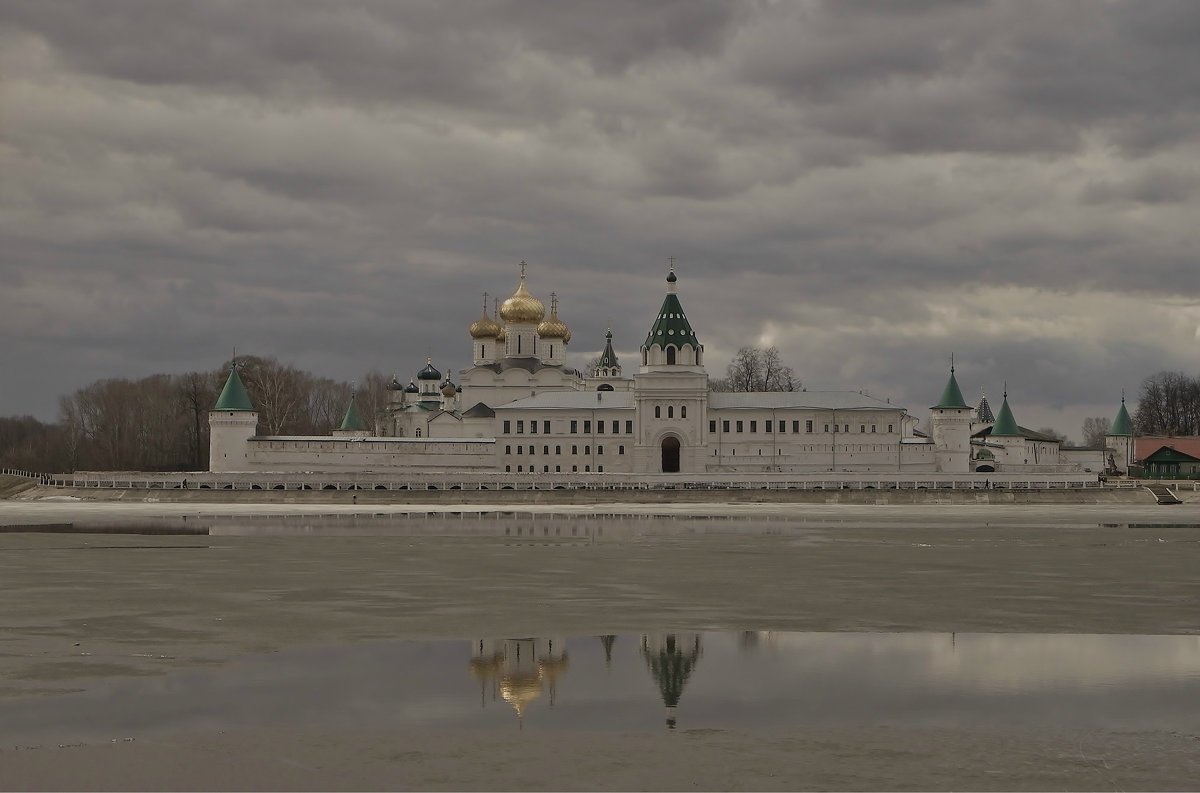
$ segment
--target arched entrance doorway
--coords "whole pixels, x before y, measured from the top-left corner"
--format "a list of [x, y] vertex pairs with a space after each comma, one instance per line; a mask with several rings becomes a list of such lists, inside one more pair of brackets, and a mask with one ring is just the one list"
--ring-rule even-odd
[[663, 473], [675, 473], [680, 471], [680, 443], [679, 439], [673, 436], [667, 436], [662, 440], [661, 447], [661, 457], [662, 467], [661, 469]]

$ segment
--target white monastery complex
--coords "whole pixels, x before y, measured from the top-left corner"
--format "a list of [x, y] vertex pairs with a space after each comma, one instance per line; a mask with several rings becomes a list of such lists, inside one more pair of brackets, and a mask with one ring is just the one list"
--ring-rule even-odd
[[818, 474], [825, 473], [1062, 474], [1128, 468], [1133, 431], [1123, 401], [1105, 450], [1064, 450], [1057, 439], [1018, 426], [1006, 398], [994, 417], [985, 396], [974, 409], [965, 403], [952, 366], [946, 384], [928, 412], [927, 433], [918, 430], [918, 417], [903, 407], [854, 391], [720, 392], [710, 391], [703, 347], [680, 302], [673, 266], [666, 279], [666, 292], [657, 315], [647, 318], [648, 331], [634, 367], [618, 361], [609, 329], [603, 353], [592, 370], [582, 372], [565, 365], [572, 332], [559, 317], [556, 297], [549, 309], [527, 289], [524, 262], [517, 290], [490, 315], [487, 306], [468, 330], [473, 365], [459, 372], [458, 385], [428, 362], [407, 385], [393, 378], [386, 415], [375, 422], [380, 434], [372, 434], [352, 397], [343, 424], [329, 436], [258, 436], [258, 415], [234, 365], [209, 418], [211, 472], [325, 472], [521, 474]]

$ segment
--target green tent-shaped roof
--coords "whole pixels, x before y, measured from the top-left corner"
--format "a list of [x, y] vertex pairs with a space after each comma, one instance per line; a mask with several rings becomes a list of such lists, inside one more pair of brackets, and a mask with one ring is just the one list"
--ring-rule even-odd
[[213, 409], [217, 410], [238, 411], [256, 411], [238, 373], [236, 362], [231, 365], [230, 373], [223, 389]]
[[950, 377], [943, 391], [939, 401], [932, 409], [969, 409], [964, 400], [955, 376], [954, 367], [951, 365]]
[[1005, 392], [1004, 399], [995, 423], [991, 429], [991, 437], [1021, 437], [1022, 435], [1007, 401], [1007, 392]]
[[615, 353], [612, 346], [612, 334], [611, 329], [606, 332], [606, 345], [597, 365], [599, 368], [616, 368], [619, 364]]
[[678, 348], [688, 343], [698, 350], [701, 346], [683, 310], [675, 291], [676, 277], [672, 269], [668, 277], [668, 292], [655, 321], [642, 347], [648, 348], [656, 344], [664, 348], [673, 342]]
[[368, 428], [359, 411], [357, 405], [356, 394], [352, 394], [343, 420], [339, 429], [342, 431], [366, 431]]
[[1133, 432], [1132, 423], [1128, 412], [1126, 408], [1124, 395], [1118, 413], [1108, 433], [1109, 436], [1132, 436]]

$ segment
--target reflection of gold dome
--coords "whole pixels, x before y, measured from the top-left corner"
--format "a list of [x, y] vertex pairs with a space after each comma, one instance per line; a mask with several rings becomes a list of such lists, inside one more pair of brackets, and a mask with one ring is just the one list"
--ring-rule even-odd
[[543, 338], [553, 338], [564, 339], [569, 336], [569, 330], [565, 324], [557, 315], [557, 297], [552, 293], [551, 313], [550, 316], [539, 324], [537, 330], [539, 336]]
[[541, 674], [521, 673], [503, 675], [500, 680], [500, 688], [501, 694], [505, 701], [512, 705], [519, 717], [523, 715], [523, 711], [528, 704], [542, 696], [542, 683]]
[[513, 295], [502, 303], [500, 310], [500, 316], [507, 323], [533, 324], [541, 322], [545, 316], [545, 305], [526, 290], [525, 283], [524, 262], [522, 262], [522, 273], [519, 287]]

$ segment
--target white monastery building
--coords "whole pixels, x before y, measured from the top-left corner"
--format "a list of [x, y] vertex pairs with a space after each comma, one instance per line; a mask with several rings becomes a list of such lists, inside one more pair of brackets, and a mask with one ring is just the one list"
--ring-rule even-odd
[[[996, 418], [984, 397], [975, 409], [965, 403], [952, 366], [940, 399], [928, 410], [928, 434], [918, 431], [918, 418], [902, 407], [855, 391], [719, 392], [710, 391], [703, 347], [680, 302], [673, 266], [666, 279], [666, 294], [641, 346], [635, 372], [629, 375], [613, 350], [611, 328], [602, 354], [592, 371], [582, 372], [565, 365], [571, 332], [558, 315], [557, 299], [552, 296], [550, 311], [527, 289], [524, 262], [517, 291], [489, 315], [485, 298], [482, 314], [468, 329], [473, 365], [459, 373], [458, 385], [429, 361], [406, 386], [393, 378], [382, 434], [371, 435], [353, 397], [340, 429], [327, 436], [257, 436], [258, 415], [234, 365], [210, 417], [210, 467], [213, 472], [459, 472], [536, 474], [607, 473], [905, 473], [1078, 472], [1095, 457], [1095, 470], [1102, 470], [1104, 449], [1080, 455], [1061, 449], [1058, 440], [1018, 426], [1006, 398]], [[1127, 448], [1131, 430], [1117, 418], [1108, 445], [1119, 452]]]

